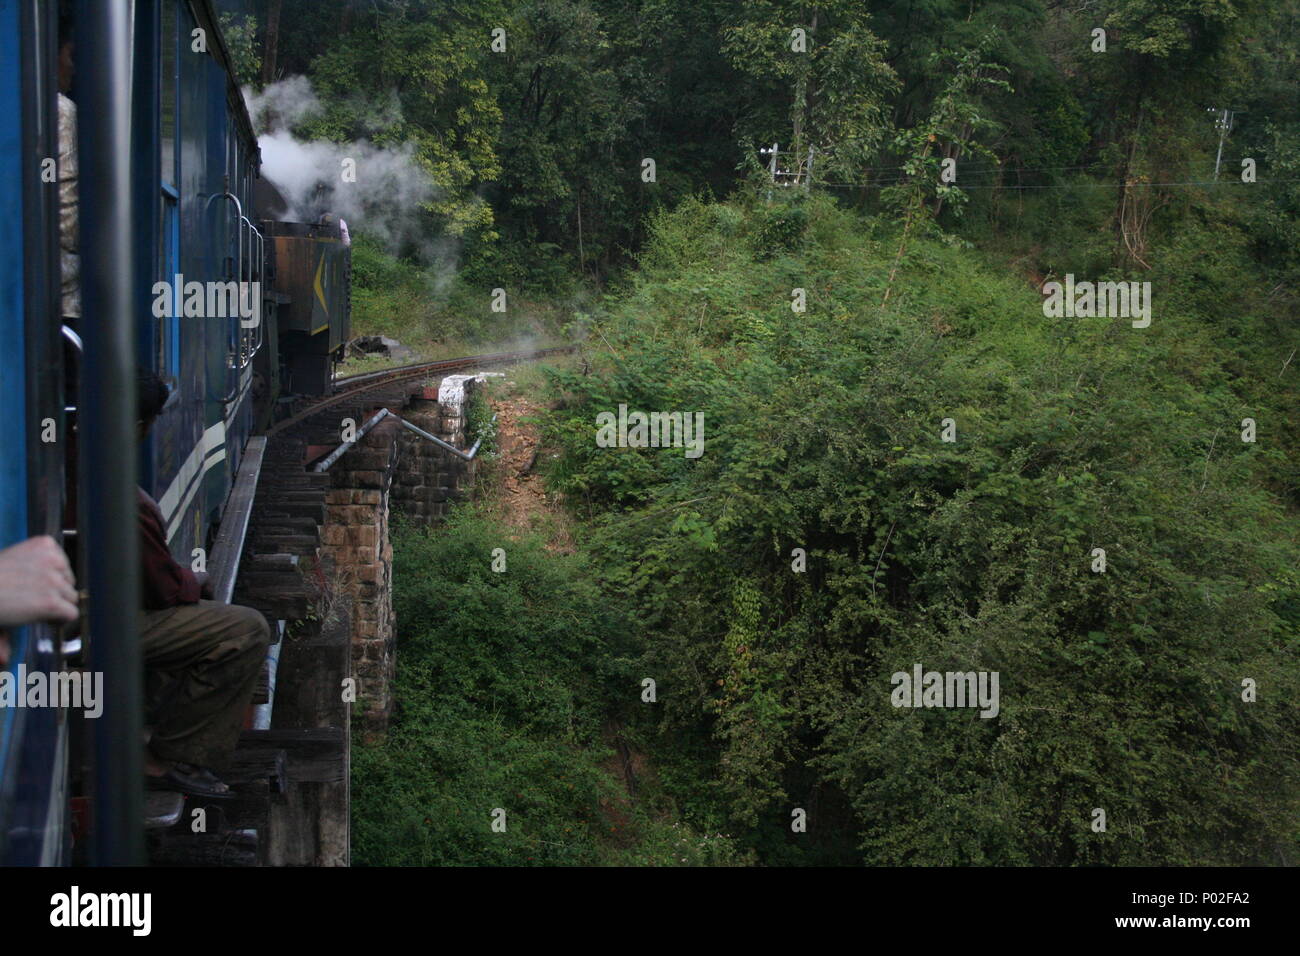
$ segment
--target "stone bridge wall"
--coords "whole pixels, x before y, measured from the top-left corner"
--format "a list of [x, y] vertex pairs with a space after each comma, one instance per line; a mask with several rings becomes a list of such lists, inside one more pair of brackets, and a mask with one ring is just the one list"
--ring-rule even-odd
[[[389, 417], [376, 426], [330, 467], [331, 487], [326, 496], [326, 522], [321, 533], [322, 559], [332, 567], [333, 598], [344, 596], [351, 602], [353, 675], [358, 697], [352, 716], [358, 730], [367, 740], [384, 736], [393, 707], [392, 685], [395, 674], [395, 620], [392, 603], [393, 555], [390, 539], [390, 511], [395, 510], [416, 524], [436, 523], [458, 502], [472, 494], [477, 463], [464, 461], [413, 433]], [[389, 406], [390, 411], [458, 448], [465, 448], [465, 406], [483, 376], [456, 375], [447, 377], [437, 390], [427, 387], [413, 394], [403, 408]]]

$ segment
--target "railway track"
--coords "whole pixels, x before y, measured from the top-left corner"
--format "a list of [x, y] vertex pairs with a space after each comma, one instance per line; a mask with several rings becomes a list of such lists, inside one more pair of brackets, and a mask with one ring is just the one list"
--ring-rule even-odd
[[[571, 347], [495, 353], [422, 363], [337, 380], [335, 393], [314, 401], [260, 436], [246, 458], [261, 461], [235, 488], [239, 499], [228, 513], [240, 526], [238, 572], [232, 568], [232, 603], [258, 609], [281, 635], [254, 690], [254, 722], [240, 735], [235, 760], [225, 779], [241, 789], [212, 834], [175, 836], [153, 848], [154, 859], [255, 866], [262, 854], [258, 833], [277, 833], [264, 851], [303, 863], [328, 843], [334, 859], [346, 860], [346, 828], [321, 829], [304, 836], [295, 829], [302, 820], [347, 820], [349, 752], [354, 705], [340, 693], [349, 681], [384, 681], [392, 662], [391, 625], [384, 560], [388, 498], [399, 466], [395, 435], [347, 451], [344, 466], [322, 474], [307, 470], [307, 460], [321, 448], [338, 446], [342, 418], [358, 420], [379, 406], [402, 411], [425, 377], [564, 354]], [[378, 639], [380, 620], [390, 622], [388, 644]]]
[[416, 364], [336, 379], [336, 393], [315, 401], [268, 429], [262, 469], [251, 510], [252, 519], [236, 591], [236, 602], [260, 609], [270, 620], [305, 618], [318, 589], [300, 573], [299, 558], [314, 563], [321, 544], [321, 529], [326, 524], [327, 507], [326, 496], [332, 485], [332, 475], [306, 471], [306, 461], [310, 447], [339, 444], [339, 421], [349, 417], [360, 423], [367, 412], [381, 406], [399, 409], [410, 397], [411, 380], [431, 375], [539, 359], [573, 351], [575, 345], [553, 348], [492, 353]]
[[577, 346], [562, 346], [544, 349], [491, 353], [415, 364], [334, 379], [335, 393], [313, 403], [270, 428], [266, 433], [269, 440], [329, 407], [355, 398], [357, 394], [436, 372], [449, 372], [465, 369], [533, 360], [572, 352]]

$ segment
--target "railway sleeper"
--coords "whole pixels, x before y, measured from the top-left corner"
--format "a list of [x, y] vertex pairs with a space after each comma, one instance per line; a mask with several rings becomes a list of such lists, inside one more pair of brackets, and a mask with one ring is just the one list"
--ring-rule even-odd
[[[314, 504], [322, 504], [324, 500], [324, 493], [329, 489], [323, 488], [308, 490], [293, 489], [285, 490], [268, 488], [267, 501], [273, 500], [278, 507], [291, 504], [307, 505]], [[274, 490], [274, 494], [270, 493]]]
[[255, 553], [287, 553], [302, 556], [314, 555], [319, 546], [319, 539], [317, 535], [293, 534], [279, 534], [271, 535], [259, 533], [254, 539]]
[[284, 516], [296, 518], [312, 518], [319, 524], [324, 522], [326, 511], [324, 504], [318, 501], [290, 501], [276, 500], [261, 506], [255, 506], [253, 516], [255, 520]]
[[316, 533], [321, 525], [313, 518], [292, 518], [286, 516], [282, 517], [259, 519], [259, 536], [291, 536]]
[[313, 600], [308, 594], [299, 592], [285, 592], [275, 593], [259, 592], [253, 593], [236, 591], [236, 603], [258, 610], [270, 620], [283, 620], [292, 621], [304, 619], [308, 616]]
[[298, 556], [289, 554], [255, 554], [246, 558], [244, 566], [247, 572], [266, 572], [277, 571], [284, 572], [299, 566]]

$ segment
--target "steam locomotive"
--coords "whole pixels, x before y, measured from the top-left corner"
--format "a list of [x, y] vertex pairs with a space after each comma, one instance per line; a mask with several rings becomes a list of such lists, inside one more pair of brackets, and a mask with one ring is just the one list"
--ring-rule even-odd
[[[337, 223], [277, 222], [267, 216], [257, 140], [210, 0], [76, 0], [61, 6], [47, 0], [0, 0], [0, 332], [8, 344], [0, 374], [0, 548], [43, 533], [62, 541], [72, 558], [87, 607], [79, 635], [37, 624], [11, 631], [9, 673], [66, 673], [84, 635], [88, 668], [103, 674], [103, 715], [88, 721], [64, 709], [0, 707], [0, 860], [7, 864], [57, 864], [71, 860], [74, 808], [89, 807], [87, 863], [141, 863], [140, 688], [137, 611], [135, 485], [149, 491], [161, 506], [173, 555], [184, 564], [215, 541], [250, 438], [273, 422], [285, 395], [324, 393], [349, 332], [349, 249]], [[77, 131], [80, 317], [70, 322], [62, 309], [59, 188], [49, 160], [60, 155], [57, 84], [61, 29], [71, 46]], [[134, 416], [135, 367], [151, 368], [171, 385], [173, 396], [137, 454]], [[187, 308], [190, 284], [236, 290], [247, 309]]]

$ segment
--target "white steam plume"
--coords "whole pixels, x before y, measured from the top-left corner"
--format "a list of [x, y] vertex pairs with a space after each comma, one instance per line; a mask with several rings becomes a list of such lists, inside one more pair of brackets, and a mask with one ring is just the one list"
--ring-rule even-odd
[[[322, 109], [307, 77], [294, 76], [270, 85], [259, 93], [247, 87], [242, 91], [256, 130], [262, 157], [262, 174], [283, 194], [288, 205], [288, 220], [315, 222], [323, 212], [347, 221], [351, 233], [363, 232], [377, 239], [394, 254], [413, 244], [429, 255], [425, 261], [445, 259], [446, 250], [432, 247], [422, 232], [418, 209], [433, 199], [438, 190], [430, 175], [416, 163], [413, 145], [406, 144], [393, 148], [379, 147], [364, 139], [345, 144], [324, 140], [305, 141], [295, 136], [291, 130]], [[382, 105], [380, 119], [391, 121], [399, 108], [395, 95]]]

